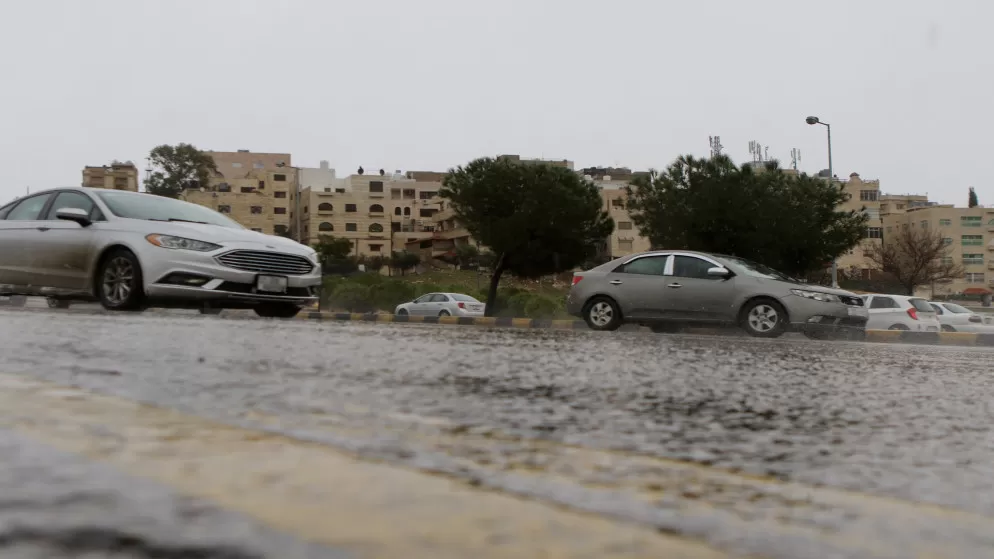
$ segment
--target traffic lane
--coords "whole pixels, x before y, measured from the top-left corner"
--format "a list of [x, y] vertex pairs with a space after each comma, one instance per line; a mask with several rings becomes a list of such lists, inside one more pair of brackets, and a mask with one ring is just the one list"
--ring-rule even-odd
[[241, 515], [221, 510], [203, 501], [176, 494], [173, 490], [54, 449], [6, 430], [0, 430], [0, 456], [4, 457], [0, 471], [0, 556], [12, 559], [50, 559], [85, 557], [141, 558], [260, 559], [267, 557], [310, 559], [352, 557], [345, 552], [302, 542], [273, 531]]
[[427, 426], [437, 417], [439, 429], [495, 428], [514, 435], [648, 454], [803, 482], [828, 485], [950, 505], [987, 514], [994, 511], [988, 487], [994, 467], [990, 371], [994, 352], [981, 348], [954, 348], [677, 336], [353, 324], [199, 320], [176, 317], [59, 315], [12, 313], [5, 317], [0, 349], [4, 368], [213, 416], [241, 419], [278, 418], [279, 429], [307, 431], [330, 416], [343, 425], [370, 426], [420, 417]]

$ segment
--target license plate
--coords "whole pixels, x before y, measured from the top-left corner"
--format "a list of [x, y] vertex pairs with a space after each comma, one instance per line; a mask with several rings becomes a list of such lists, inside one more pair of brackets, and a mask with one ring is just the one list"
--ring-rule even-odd
[[257, 284], [256, 286], [259, 291], [275, 293], [285, 293], [287, 290], [288, 281], [286, 277], [278, 276], [269, 276], [261, 275], [257, 277]]

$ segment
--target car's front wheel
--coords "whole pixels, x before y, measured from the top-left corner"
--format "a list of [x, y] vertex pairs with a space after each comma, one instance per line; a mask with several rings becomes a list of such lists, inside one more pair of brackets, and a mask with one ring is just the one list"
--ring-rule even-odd
[[745, 332], [753, 337], [775, 338], [781, 336], [787, 328], [788, 318], [785, 309], [778, 303], [772, 300], [762, 299], [747, 303], [742, 312], [741, 325]]
[[622, 324], [622, 317], [620, 309], [615, 301], [606, 297], [594, 297], [585, 305], [583, 313], [583, 317], [588, 326], [593, 330], [610, 331], [617, 330]]
[[293, 318], [297, 316], [301, 310], [299, 306], [289, 303], [264, 303], [255, 307], [254, 311], [259, 316], [263, 318]]
[[96, 289], [100, 303], [105, 309], [121, 311], [139, 311], [144, 309], [145, 300], [141, 267], [136, 256], [128, 249], [115, 249], [104, 258], [98, 270], [96, 281]]
[[404, 308], [401, 308], [396, 311], [396, 315], [401, 316], [408, 316], [409, 314], [408, 310]]

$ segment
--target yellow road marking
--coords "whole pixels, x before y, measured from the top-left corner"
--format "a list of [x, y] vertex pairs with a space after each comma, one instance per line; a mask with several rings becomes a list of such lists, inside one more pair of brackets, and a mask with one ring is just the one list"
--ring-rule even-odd
[[458, 324], [458, 317], [448, 315], [443, 316], [439, 316], [438, 321], [439, 324], [443, 324], [452, 325]]
[[454, 480], [361, 460], [334, 449], [285, 437], [228, 426], [179, 412], [12, 375], [0, 375], [0, 425], [61, 449], [105, 462], [137, 476], [153, 479], [188, 495], [203, 498], [255, 518], [275, 528], [304, 539], [348, 549], [362, 557], [379, 558], [579, 558], [672, 558], [701, 559], [722, 558], [728, 555], [699, 542], [511, 496], [479, 490]]
[[532, 323], [532, 319], [520, 318], [512, 318], [511, 323], [512, 327], [523, 328], [529, 328]]
[[479, 317], [474, 319], [474, 325], [485, 326], [496, 326], [496, 317]]
[[866, 330], [866, 342], [880, 342], [895, 343], [899, 342], [903, 332], [899, 330]]
[[940, 345], [970, 346], [976, 345], [977, 337], [977, 333], [963, 332], [942, 332], [939, 337], [939, 341]]

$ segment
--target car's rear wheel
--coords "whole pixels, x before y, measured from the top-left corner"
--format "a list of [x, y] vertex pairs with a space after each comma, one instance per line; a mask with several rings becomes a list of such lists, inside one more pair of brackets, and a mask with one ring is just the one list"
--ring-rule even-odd
[[615, 301], [607, 297], [594, 297], [585, 306], [583, 312], [583, 317], [589, 328], [593, 330], [608, 331], [616, 330], [621, 326], [623, 321], [620, 309]]
[[785, 309], [775, 301], [767, 299], [760, 299], [748, 302], [743, 309], [740, 322], [743, 329], [750, 335], [755, 337], [774, 338], [781, 336], [787, 328], [788, 318]]
[[441, 310], [438, 316], [441, 317], [451, 316], [451, 313], [446, 310]]
[[130, 251], [126, 249], [115, 249], [104, 258], [98, 269], [96, 281], [96, 289], [100, 303], [105, 309], [120, 311], [139, 311], [144, 309], [145, 299], [141, 267], [136, 256]]
[[942, 325], [941, 327], [941, 331], [946, 332], [956, 332], [955, 328], [949, 325]]
[[254, 311], [259, 316], [265, 318], [293, 318], [297, 316], [301, 310], [299, 306], [289, 303], [264, 303], [255, 307]]
[[910, 328], [908, 326], [901, 324], [894, 324], [888, 328], [888, 330], [897, 331], [910, 331]]
[[395, 313], [399, 316], [408, 316], [409, 314], [408, 310], [403, 308], [401, 308]]
[[54, 309], [66, 309], [70, 308], [70, 301], [51, 298], [48, 298], [46, 302], [48, 307]]

